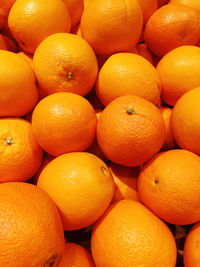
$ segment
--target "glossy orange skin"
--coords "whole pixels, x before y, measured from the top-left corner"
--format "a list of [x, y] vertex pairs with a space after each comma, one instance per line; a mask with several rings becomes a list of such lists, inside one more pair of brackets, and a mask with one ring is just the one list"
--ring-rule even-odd
[[86, 152], [72, 152], [60, 156], [53, 160], [44, 168], [39, 177], [37, 185], [50, 195], [51, 197], [57, 205], [60, 212], [65, 230], [75, 230], [87, 227], [92, 224], [103, 215], [103, 214], [108, 207], [112, 199], [114, 192], [114, 184], [113, 179], [105, 163], [94, 155]]
[[170, 0], [170, 3], [176, 3], [185, 5], [193, 8], [200, 13], [200, 2], [197, 0]]
[[33, 70], [27, 62], [26, 62], [20, 57], [16, 54], [8, 51], [0, 50], [0, 66], [1, 70], [0, 79], [0, 117], [16, 116], [19, 117], [24, 115], [30, 111], [34, 108], [37, 102], [38, 98], [38, 93], [37, 89], [35, 85], [35, 76]]
[[131, 167], [137, 166], [147, 161], [159, 151], [163, 144], [165, 136], [165, 127], [163, 118], [158, 108], [148, 101], [137, 96], [126, 95], [118, 98], [111, 102], [103, 111], [99, 119], [97, 126], [97, 140], [104, 154], [112, 161], [119, 164]]
[[192, 8], [184, 5], [178, 4], [168, 4], [158, 9], [151, 17], [148, 21], [145, 28], [144, 35], [144, 39], [146, 42], [147, 46], [151, 49], [153, 53], [160, 57], [164, 56], [166, 54], [177, 47], [185, 45], [195, 45], [198, 41], [200, 37], [200, 18], [198, 12]]
[[177, 48], [176, 48], [165, 55], [159, 62], [156, 68], [159, 74], [161, 82], [162, 91], [161, 96], [164, 102], [171, 106], [174, 106], [178, 100], [183, 94], [192, 89], [196, 87], [200, 86], [200, 48], [195, 46], [182, 46]]
[[65, 244], [62, 223], [58, 212], [56, 206], [46, 193], [35, 186], [30, 184], [17, 182], [17, 183], [12, 182], [10, 183], [6, 183], [0, 184], [0, 206], [1, 216], [0, 225], [1, 229], [0, 248], [0, 265], [5, 267], [22, 266], [38, 267], [41, 266], [57, 266], [64, 252]]
[[184, 255], [183, 253], [184, 265], [186, 267], [198, 267], [200, 264], [199, 254], [200, 250], [199, 240], [200, 236], [200, 223], [196, 223], [191, 229], [186, 238], [184, 245]]
[[33, 59], [33, 63], [34, 69], [39, 85], [43, 91], [43, 95], [46, 95], [58, 92], [70, 92], [78, 94], [83, 96], [87, 94], [93, 87], [97, 76], [98, 70], [98, 66], [96, 57], [92, 49], [87, 42], [80, 37], [74, 34], [61, 33], [57, 33], [52, 35], [47, 38], [40, 44], [35, 53]]
[[[142, 10], [137, 0], [110, 0], [108, 3], [107, 0], [93, 0], [88, 2], [87, 6], [84, 10], [81, 20], [81, 33], [83, 37], [92, 47], [97, 54], [109, 55], [115, 53], [129, 50], [135, 46], [139, 40], [142, 29], [143, 21], [143, 17]], [[134, 31], [132, 30], [134, 27]]]
[[62, 92], [64, 93], [56, 93], [48, 96], [42, 99], [37, 105], [33, 112], [32, 117], [32, 126], [33, 132], [37, 141], [40, 145], [45, 151], [53, 156], [58, 156], [65, 153], [76, 151], [84, 151], [91, 145], [94, 140], [96, 132], [97, 117], [93, 108], [91, 104], [87, 100], [80, 96], [75, 94]]
[[200, 134], [200, 123], [199, 116], [200, 108], [199, 110], [200, 91], [200, 87], [193, 89], [183, 95], [177, 102], [172, 112], [171, 120], [172, 132], [177, 143], [181, 148], [191, 151], [199, 155], [200, 155], [200, 146], [199, 142]]
[[158, 266], [167, 267], [175, 267], [176, 263], [176, 246], [174, 238], [167, 226], [157, 217], [140, 203], [132, 200], [121, 200], [110, 207], [93, 228], [91, 243], [92, 256], [97, 267], [120, 267], [124, 266], [129, 267], [147, 267], [145, 266], [152, 267]]
[[199, 182], [200, 176], [200, 157], [193, 153], [186, 150], [176, 149], [160, 153], [147, 163], [139, 175], [138, 186], [139, 195], [143, 203], [158, 216], [169, 223], [179, 225], [185, 225], [194, 223], [200, 220], [200, 209], [198, 204], [200, 200], [200, 193], [199, 195], [200, 186]]
[[65, 248], [64, 255], [58, 267], [94, 267], [94, 264], [91, 257], [90, 253], [83, 247], [77, 244], [68, 242], [70, 243], [66, 243]]
[[21, 48], [28, 52], [33, 54], [40, 43], [48, 36], [55, 33], [60, 32], [69, 32], [71, 25], [71, 19], [68, 11], [64, 3], [60, 0], [51, 0], [47, 1], [33, 0], [18, 0], [13, 5], [9, 14], [8, 20], [8, 24], [11, 31]]
[[158, 74], [156, 70], [151, 63], [147, 61], [144, 57], [131, 53], [119, 53], [113, 55], [109, 57], [100, 70], [97, 78], [95, 88], [97, 96], [104, 105], [108, 105], [112, 101], [118, 97], [126, 95], [136, 95], [141, 97], [151, 102], [156, 105], [160, 102], [160, 80]]
[[42, 160], [43, 152], [35, 140], [30, 123], [24, 120], [16, 118], [12, 118], [8, 119], [0, 119], [0, 138], [1, 142], [0, 147], [0, 152], [1, 156], [0, 163], [0, 182], [7, 182], [11, 181], [16, 182], [25, 181], [29, 179], [36, 173], [40, 166]]

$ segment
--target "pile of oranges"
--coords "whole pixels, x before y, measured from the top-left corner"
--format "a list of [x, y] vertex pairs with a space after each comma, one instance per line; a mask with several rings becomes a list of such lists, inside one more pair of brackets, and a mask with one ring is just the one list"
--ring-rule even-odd
[[200, 0], [37, 0], [0, 0], [0, 267], [178, 267], [200, 267], [200, 101]]

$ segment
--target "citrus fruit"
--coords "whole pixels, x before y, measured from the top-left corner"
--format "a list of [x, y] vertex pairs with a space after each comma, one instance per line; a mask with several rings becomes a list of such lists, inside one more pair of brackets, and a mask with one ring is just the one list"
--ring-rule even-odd
[[84, 7], [84, 1], [82, 0], [62, 0], [66, 6], [69, 12], [71, 19], [71, 26], [73, 27], [77, 25], [80, 21], [83, 11]]
[[174, 238], [167, 226], [158, 218], [140, 203], [132, 200], [121, 200], [110, 207], [93, 228], [91, 243], [91, 248], [94, 261], [97, 267], [123, 267], [121, 266], [132, 267], [144, 266], [153, 267], [157, 266], [168, 267], [175, 267], [176, 261], [176, 246]]
[[0, 210], [1, 216], [0, 225], [1, 229], [0, 248], [0, 265], [5, 267], [22, 266], [36, 267], [37, 266], [57, 266], [64, 252], [65, 244], [64, 239], [63, 228], [59, 214], [55, 204], [44, 191], [33, 185], [19, 182], [12, 182], [10, 183], [6, 183], [0, 184]]
[[160, 153], [157, 155], [145, 165], [139, 176], [138, 185], [139, 196], [143, 203], [158, 216], [169, 223], [179, 225], [185, 225], [194, 223], [200, 220], [200, 209], [199, 205], [200, 197], [200, 186], [199, 182], [200, 176], [200, 157], [193, 153], [186, 150], [176, 149]]
[[139, 3], [142, 9], [143, 13], [143, 23], [145, 24], [151, 16], [157, 9], [158, 5], [157, 0], [138, 0]]
[[48, 96], [44, 98], [38, 103], [33, 112], [32, 117], [32, 124], [33, 132], [37, 141], [42, 148], [48, 153], [54, 156], [57, 156], [68, 152], [77, 151], [82, 151], [86, 149], [91, 145], [94, 140], [96, 132], [97, 117], [93, 108], [91, 104], [87, 100], [80, 96], [75, 94], [62, 92], [64, 93], [56, 93]]
[[65, 230], [75, 230], [87, 227], [100, 218], [108, 207], [112, 199], [114, 191], [114, 186], [113, 179], [106, 164], [100, 159], [94, 155], [86, 152], [72, 152], [60, 156], [53, 160], [44, 168], [39, 177], [37, 185], [47, 193], [54, 201], [57, 205], [61, 214], [62, 219]]
[[131, 167], [138, 166], [153, 157], [160, 149], [164, 143], [165, 133], [165, 128], [164, 121], [160, 112], [159, 109], [150, 102], [140, 97], [132, 95], [119, 97], [111, 102], [103, 111], [99, 119], [97, 126], [97, 138], [99, 145], [106, 157], [115, 163]]

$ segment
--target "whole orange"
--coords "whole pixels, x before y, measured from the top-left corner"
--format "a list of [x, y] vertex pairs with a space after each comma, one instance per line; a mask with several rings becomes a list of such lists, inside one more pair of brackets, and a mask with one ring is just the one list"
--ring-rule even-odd
[[0, 182], [16, 181], [25, 181], [32, 177], [36, 173], [40, 166], [42, 159], [43, 152], [35, 140], [30, 123], [24, 120], [16, 118], [12, 118], [8, 119], [0, 119], [0, 141], [1, 139], [0, 148]]
[[167, 226], [158, 218], [140, 203], [132, 200], [121, 200], [111, 206], [93, 228], [91, 243], [92, 256], [97, 267], [123, 267], [121, 266], [131, 267], [145, 266], [152, 267], [158, 266], [167, 267], [175, 267], [176, 263], [176, 246], [174, 237]]
[[0, 70], [1, 68], [0, 77], [0, 117], [17, 116], [19, 117], [24, 115], [33, 109], [37, 102], [38, 98], [38, 93], [37, 89], [35, 85], [35, 76], [33, 70], [27, 62], [16, 54], [12, 52], [0, 50]]
[[60, 0], [50, 0], [46, 1], [34, 0], [17, 0], [13, 5], [10, 11], [8, 19], [8, 24], [11, 31], [21, 48], [28, 52], [33, 54], [38, 45], [48, 36], [54, 33], [61, 32], [69, 32], [71, 25], [71, 19], [68, 11], [64, 3]]
[[165, 124], [166, 131], [165, 140], [163, 145], [163, 149], [166, 150], [172, 149], [175, 148], [175, 142], [171, 127], [171, 119], [172, 109], [167, 107], [160, 107], [159, 109], [163, 117]]
[[60, 262], [59, 267], [94, 267], [94, 266], [90, 253], [83, 247], [77, 244], [68, 242], [70, 243], [66, 243], [65, 248], [64, 255]]
[[144, 39], [147, 45], [157, 56], [162, 57], [170, 51], [177, 47], [185, 45], [195, 45], [198, 41], [200, 37], [200, 20], [198, 12], [192, 8], [184, 5], [178, 4], [168, 4], [158, 9], [151, 17], [148, 21], [146, 25], [144, 35]]
[[104, 105], [107, 105], [113, 100], [120, 96], [129, 95], [136, 95], [141, 97], [151, 102], [156, 105], [160, 102], [160, 80], [158, 74], [156, 70], [151, 63], [141, 56], [131, 53], [118, 53], [109, 57], [100, 70], [98, 76], [95, 87], [97, 96]]
[[48, 37], [40, 44], [35, 53], [33, 59], [33, 64], [35, 73], [39, 84], [42, 90], [44, 95], [46, 95], [62, 91], [75, 93], [83, 96], [87, 94], [93, 87], [97, 76], [98, 70], [98, 66], [96, 57], [92, 49], [85, 40], [78, 36], [73, 34], [62, 33], [58, 33], [52, 35]]
[[35, 186], [30, 184], [17, 182], [17, 183], [12, 182], [10, 183], [6, 183], [0, 184], [0, 211], [1, 215], [0, 226], [1, 230], [0, 247], [0, 266], [8, 267], [19, 266], [39, 267], [40, 266], [57, 266], [64, 252], [65, 244], [64, 239], [63, 228], [59, 214], [56, 206], [46, 193]]
[[71, 26], [73, 27], [75, 26], [80, 22], [84, 7], [84, 1], [82, 0], [62, 0], [66, 6], [69, 12], [71, 19]]
[[109, 159], [115, 163], [131, 167], [142, 164], [151, 158], [159, 151], [163, 144], [165, 136], [165, 127], [163, 118], [158, 108], [148, 101], [140, 97], [132, 95], [119, 97], [111, 102], [103, 111], [99, 119], [97, 126], [97, 140], [103, 152], [107, 157]]
[[115, 192], [113, 197], [113, 201], [118, 201], [124, 199], [130, 199], [134, 200], [139, 201], [139, 197], [137, 187], [137, 182], [139, 174], [139, 170], [141, 170], [137, 167], [128, 167], [119, 165], [111, 162], [109, 165], [109, 169], [111, 174], [113, 177], [115, 185]]
[[60, 156], [53, 160], [44, 168], [39, 177], [37, 185], [46, 192], [47, 192], [57, 205], [61, 215], [65, 230], [75, 230], [83, 228], [93, 224], [96, 220], [100, 218], [108, 207], [112, 199], [114, 191], [114, 186], [113, 179], [108, 168], [104, 162], [94, 155], [86, 152], [72, 152]]
[[147, 163], [144, 167], [139, 176], [138, 185], [139, 196], [144, 204], [158, 216], [167, 222], [172, 224], [183, 225], [195, 223], [200, 220], [200, 209], [199, 205], [200, 197], [200, 185], [199, 181], [200, 177], [200, 157], [193, 153], [186, 150], [176, 149], [160, 153]]
[[184, 252], [183, 256], [184, 260], [184, 266], [187, 267], [196, 267], [200, 266], [200, 260], [199, 256], [200, 250], [200, 240], [199, 242], [200, 234], [200, 222], [199, 222], [192, 227], [186, 238], [184, 245]]
[[128, 51], [136, 45], [139, 40], [140, 36], [142, 30], [143, 20], [142, 10], [137, 0], [93, 0], [89, 1], [83, 13], [81, 20], [81, 33], [83, 37], [92, 47], [97, 54], [110, 54], [118, 52]]
[[200, 155], [200, 142], [199, 144], [200, 136], [200, 121], [199, 116], [200, 108], [199, 104], [200, 98], [200, 87], [198, 87], [184, 94], [177, 102], [172, 112], [171, 120], [172, 132], [174, 136], [175, 140], [180, 147], [193, 152], [199, 155]]
[[178, 99], [186, 92], [196, 87], [200, 86], [200, 48], [195, 46], [182, 46], [177, 48], [176, 48], [171, 51], [164, 56], [159, 62], [157, 66], [157, 70], [159, 74], [161, 82], [162, 88], [162, 92], [161, 96], [164, 101], [170, 106], [174, 106]]
[[94, 140], [96, 132], [97, 117], [93, 108], [91, 104], [87, 100], [80, 96], [75, 94], [62, 92], [64, 93], [56, 93], [48, 96], [42, 99], [37, 105], [33, 112], [32, 117], [32, 126], [33, 132], [37, 141], [42, 148], [48, 153], [54, 156], [57, 156], [68, 152], [77, 151], [84, 151], [91, 145]]

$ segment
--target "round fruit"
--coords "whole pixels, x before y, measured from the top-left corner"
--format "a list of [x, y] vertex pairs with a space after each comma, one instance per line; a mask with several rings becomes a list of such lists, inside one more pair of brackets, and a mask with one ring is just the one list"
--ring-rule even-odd
[[81, 20], [81, 33], [83, 37], [92, 47], [97, 54], [112, 54], [118, 52], [127, 51], [131, 49], [136, 45], [139, 40], [142, 31], [143, 19], [142, 10], [137, 0], [110, 0], [109, 2], [106, 0], [93, 0], [88, 2], [87, 6], [84, 11]]
[[42, 159], [43, 152], [39, 146], [36, 142], [31, 128], [31, 124], [25, 120], [12, 118], [13, 119], [0, 119], [0, 141], [1, 139], [0, 148], [1, 153], [0, 160], [0, 182], [17, 181], [25, 181], [32, 177], [36, 173], [40, 166]]
[[18, 267], [27, 266], [31, 267], [42, 266], [57, 266], [64, 252], [64, 248], [65, 244], [64, 239], [63, 228], [59, 214], [55, 205], [45, 192], [33, 185], [25, 183], [14, 183], [6, 183], [0, 184], [0, 212], [1, 216], [0, 225], [1, 230], [0, 247], [0, 266], [9, 267], [17, 266]]
[[33, 109], [37, 102], [38, 97], [38, 93], [37, 89], [35, 85], [35, 78], [34, 73], [32, 69], [29, 64], [16, 54], [15, 53], [3, 50], [0, 50], [0, 70], [1, 68], [0, 76], [0, 117], [15, 116], [19, 117], [24, 115]]
[[62, 91], [75, 93], [84, 96], [92, 89], [96, 79], [98, 71], [98, 66], [96, 57], [92, 49], [85, 40], [78, 36], [73, 34], [62, 33], [58, 33], [50, 36], [45, 39], [39, 46], [36, 51], [34, 55], [33, 61], [34, 69], [39, 84], [42, 90], [44, 95], [52, 94], [53, 93]]
[[110, 172], [113, 177], [115, 185], [115, 191], [113, 199], [113, 201], [118, 201], [124, 199], [130, 199], [134, 200], [139, 201], [139, 197], [137, 187], [138, 178], [139, 174], [139, 168], [137, 167], [128, 167], [119, 165], [114, 163], [110, 163], [109, 168]]
[[65, 230], [77, 230], [89, 226], [102, 216], [109, 205], [112, 199], [114, 191], [114, 185], [112, 177], [105, 163], [94, 155], [86, 152], [74, 152], [72, 153], [64, 154], [51, 161], [43, 170], [40, 175], [38, 181], [38, 186], [48, 193], [57, 205], [60, 211]]
[[9, 14], [8, 20], [8, 24], [11, 31], [13, 35], [22, 49], [28, 52], [33, 54], [38, 45], [48, 36], [54, 33], [61, 32], [69, 32], [71, 25], [71, 19], [67, 9], [64, 3], [60, 0], [50, 0], [46, 1], [36, 0], [17, 0], [12, 7]]
[[199, 204], [200, 200], [200, 157], [193, 153], [185, 150], [177, 149], [160, 153], [145, 165], [139, 176], [138, 185], [139, 196], [143, 203], [158, 216], [167, 222], [172, 224], [181, 225], [191, 224], [200, 220], [200, 208]]
[[48, 96], [42, 99], [37, 105], [33, 112], [32, 117], [32, 128], [36, 139], [40, 146], [48, 153], [54, 156], [57, 156], [68, 152], [77, 151], [84, 151], [91, 145], [94, 140], [96, 132], [97, 117], [93, 108], [91, 104], [87, 100], [80, 96], [75, 94], [62, 92], [64, 93], [56, 93]]
[[162, 90], [162, 96], [163, 100], [169, 105], [174, 106], [178, 99], [186, 92], [196, 87], [200, 86], [200, 48], [195, 46], [182, 46], [177, 48], [176, 48], [165, 55], [160, 61], [157, 66], [157, 70], [159, 74], [161, 80]]
[[146, 25], [144, 35], [144, 39], [147, 45], [153, 52], [155, 54], [160, 57], [164, 56], [167, 53], [175, 48], [185, 45], [195, 45], [198, 41], [200, 37], [200, 20], [198, 12], [192, 8], [179, 4], [168, 4], [158, 9], [151, 17], [148, 21]]
[[128, 95], [126, 96], [119, 97], [110, 103], [103, 111], [99, 119], [97, 126], [97, 140], [104, 154], [112, 161], [119, 164], [132, 167], [142, 164], [148, 160], [159, 151], [163, 144], [165, 136], [165, 127], [163, 118], [158, 108], [148, 101], [137, 96]]
[[184, 260], [184, 266], [187, 267], [196, 267], [200, 266], [200, 260], [199, 256], [200, 250], [200, 223], [196, 223], [191, 229], [186, 238], [184, 245], [184, 252], [183, 256]]
[[176, 142], [180, 147], [193, 152], [199, 155], [200, 155], [200, 142], [199, 144], [200, 136], [200, 121], [199, 117], [200, 109], [199, 103], [200, 99], [200, 87], [198, 87], [184, 94], [177, 102], [172, 112], [171, 122], [172, 130], [174, 137]]
[[146, 99], [153, 103], [157, 105], [160, 101], [160, 80], [158, 74], [156, 70], [151, 63], [141, 56], [135, 54], [129, 53], [119, 53], [113, 55], [105, 62], [100, 71], [96, 83], [96, 91], [97, 95], [100, 100], [104, 105], [108, 105], [111, 101], [120, 96], [129, 95], [136, 95]]
[[59, 267], [94, 267], [94, 266], [90, 253], [83, 247], [77, 244], [73, 243], [66, 243], [64, 254], [64, 255], [60, 262]]
[[132, 267], [144, 266], [153, 267], [157, 266], [168, 267], [175, 267], [176, 261], [176, 246], [174, 238], [167, 226], [158, 218], [141, 204], [138, 202], [130, 200], [122, 200], [111, 206], [93, 228], [91, 244], [92, 253], [95, 264], [99, 267], [123, 267], [121, 266]]

